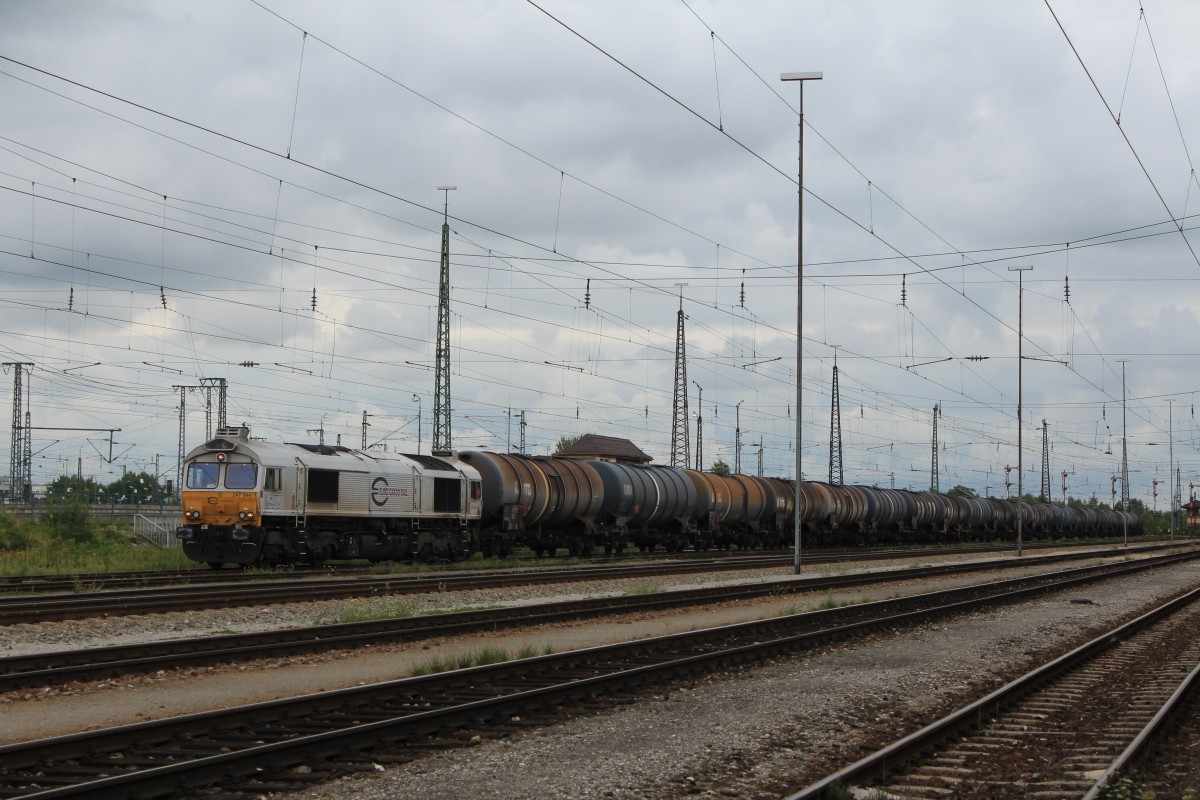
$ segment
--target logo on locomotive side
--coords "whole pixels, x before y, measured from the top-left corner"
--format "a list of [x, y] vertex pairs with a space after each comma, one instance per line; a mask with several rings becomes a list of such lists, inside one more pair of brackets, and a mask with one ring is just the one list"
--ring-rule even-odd
[[381, 476], [374, 479], [371, 486], [371, 499], [373, 504], [381, 507], [385, 505], [390, 497], [407, 497], [409, 493], [407, 489], [403, 487], [399, 488], [393, 488], [389, 486], [387, 479]]

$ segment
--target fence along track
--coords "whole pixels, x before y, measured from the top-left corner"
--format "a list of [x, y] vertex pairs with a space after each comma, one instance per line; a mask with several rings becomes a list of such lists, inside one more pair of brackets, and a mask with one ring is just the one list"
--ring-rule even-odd
[[955, 797], [1030, 798], [1098, 797], [1105, 782], [1131, 761], [1151, 734], [1162, 729], [1156, 722], [1185, 697], [1182, 688], [1194, 685], [1200, 652], [1200, 589], [1196, 589], [1038, 668], [982, 698], [787, 798], [797, 800], [827, 796], [837, 788], [878, 784], [886, 796], [918, 799]]

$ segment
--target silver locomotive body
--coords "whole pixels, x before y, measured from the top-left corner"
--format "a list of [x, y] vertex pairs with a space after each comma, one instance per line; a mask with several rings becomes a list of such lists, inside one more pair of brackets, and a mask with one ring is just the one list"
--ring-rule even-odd
[[461, 560], [478, 550], [482, 487], [477, 470], [456, 458], [393, 454], [370, 454], [339, 446], [270, 443], [250, 439], [248, 428], [221, 429], [215, 438], [190, 452], [184, 461], [185, 475], [181, 493], [184, 520], [177, 533], [189, 558], [216, 566], [226, 563], [242, 564], [319, 563], [335, 558], [364, 558], [372, 560]]

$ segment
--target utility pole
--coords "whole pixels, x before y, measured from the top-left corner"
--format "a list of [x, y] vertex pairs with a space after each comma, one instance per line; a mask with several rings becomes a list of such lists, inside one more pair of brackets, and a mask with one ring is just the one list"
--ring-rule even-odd
[[741, 463], [741, 441], [740, 418], [740, 405], [745, 401], [743, 400], [737, 403], [735, 407], [736, 422], [735, 423], [735, 465], [734, 474], [742, 474]]
[[1181, 507], [1181, 495], [1180, 470], [1177, 466], [1175, 470], [1175, 485], [1173, 497], [1173, 508], [1171, 522], [1171, 539], [1173, 540], [1175, 534], [1176, 516], [1180, 515]]
[[1005, 473], [1006, 499], [1011, 497], [1011, 483], [1010, 474], [1015, 468], [1011, 466], [1007, 465], [1004, 467]]
[[525, 412], [523, 409], [520, 413], [519, 432], [519, 453], [525, 456], [526, 450], [526, 423]]
[[1169, 467], [1168, 474], [1170, 479], [1171, 472], [1175, 472], [1171, 495], [1170, 530], [1170, 537], [1173, 541], [1175, 533], [1176, 520], [1181, 502], [1181, 488], [1179, 484], [1179, 470], [1175, 467], [1173, 453], [1173, 442], [1174, 438], [1173, 427], [1173, 407], [1174, 399], [1168, 399], [1169, 413]]
[[782, 73], [779, 78], [785, 82], [794, 81], [799, 83], [798, 146], [797, 280], [796, 369], [795, 468], [796, 494], [794, 522], [794, 574], [800, 574], [802, 566], [802, 518], [803, 514], [802, 475], [803, 343], [803, 282], [804, 274], [803, 251], [804, 163], [804, 119], [803, 88], [806, 81], [823, 79], [823, 73], [818, 71]]
[[1042, 472], [1041, 491], [1039, 497], [1042, 502], [1049, 502], [1051, 499], [1050, 478], [1049, 457], [1048, 434], [1048, 425], [1046, 420], [1042, 420]]
[[417, 422], [417, 455], [420, 455], [421, 449], [421, 399], [419, 395], [413, 392], [412, 397], [412, 401], [418, 403]]
[[763, 442], [760, 436], [760, 439], [757, 456], [757, 476], [761, 478], [764, 473], [764, 453]]
[[[1127, 455], [1127, 402], [1125, 372], [1125, 365], [1131, 359], [1117, 359], [1122, 365], [1122, 449], [1121, 478], [1122, 486], [1121, 490], [1122, 510], [1128, 513], [1129, 501], [1129, 479]], [[1127, 536], [1128, 521], [1127, 514], [1123, 516], [1123, 536], [1124, 546], [1128, 545]]]
[[448, 193], [457, 186], [438, 186], [437, 190], [445, 192], [444, 221], [442, 228], [437, 337], [435, 359], [434, 421], [432, 453], [436, 455], [449, 455], [452, 446], [451, 425], [450, 361], [450, 303]]
[[680, 287], [679, 306], [677, 313], [677, 328], [672, 416], [670, 467], [675, 468], [687, 468], [690, 459], [689, 415], [688, 411], [686, 359], [685, 316], [682, 306], [682, 289], [688, 283], [675, 283]]
[[698, 389], [698, 406], [696, 424], [696, 450], [695, 469], [699, 471], [703, 470], [703, 445], [702, 422], [702, 396], [703, 388], [694, 380], [691, 382], [696, 385]]
[[937, 422], [940, 410], [939, 405], [933, 406], [932, 429], [932, 448], [931, 467], [930, 492], [939, 492], [939, 465], [938, 442], [938, 433]]
[[4, 362], [3, 367], [14, 367], [13, 410], [11, 436], [9, 497], [15, 500], [26, 501], [31, 495], [31, 448], [26, 445], [30, 441], [28, 427], [28, 413], [23, 411], [24, 394], [23, 379], [26, 366], [32, 371], [33, 362]]
[[1152, 512], [1156, 513], [1157, 493], [1157, 486], [1167, 482], [1165, 479], [1156, 479], [1152, 479]]
[[1064, 470], [1061, 472], [1062, 484], [1062, 503], [1064, 507], [1067, 506], [1067, 476], [1074, 476], [1077, 472]]
[[1032, 269], [1032, 266], [1009, 266], [1008, 270], [1017, 272], [1019, 281], [1018, 296], [1019, 300], [1018, 327], [1018, 403], [1017, 412], [1018, 434], [1018, 453], [1017, 546], [1017, 557], [1023, 556], [1023, 486], [1023, 302], [1023, 273]]
[[834, 363], [832, 373], [831, 411], [829, 466], [829, 483], [833, 485], [842, 485], [844, 481], [840, 416], [840, 396], [838, 380], [837, 347], [834, 345]]
[[305, 431], [309, 434], [315, 434], [319, 437], [318, 441], [319, 445], [324, 446], [325, 442], [325, 431], [322, 419], [318, 428], [314, 429], [308, 429]]
[[176, 491], [181, 491], [184, 485], [184, 477], [183, 470], [186, 441], [186, 397], [191, 390], [207, 389], [205, 385], [175, 385], [171, 388], [180, 392], [178, 444], [177, 448]]
[[368, 421], [369, 414], [365, 409], [362, 413], [362, 427], [361, 446], [361, 450], [365, 452], [367, 449], [367, 433], [369, 425]]
[[212, 419], [212, 390], [215, 386], [218, 390], [217, 415], [216, 426], [217, 430], [227, 427], [226, 412], [226, 404], [227, 382], [225, 378], [200, 378], [200, 383], [206, 387], [206, 427], [207, 433], [206, 438], [211, 438], [213, 434]]

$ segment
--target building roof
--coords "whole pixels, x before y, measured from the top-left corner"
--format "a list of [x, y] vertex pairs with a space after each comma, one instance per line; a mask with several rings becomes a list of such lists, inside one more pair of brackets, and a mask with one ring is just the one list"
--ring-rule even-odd
[[621, 438], [591, 434], [583, 434], [573, 445], [555, 454], [561, 457], [576, 459], [592, 459], [648, 463], [653, 459], [630, 441]]

